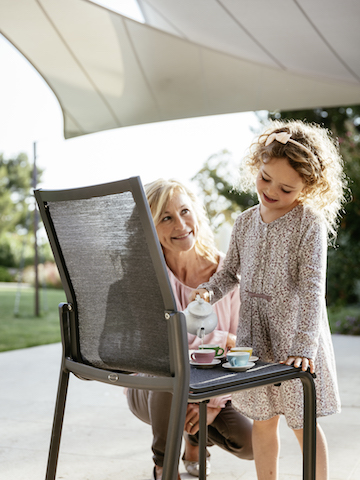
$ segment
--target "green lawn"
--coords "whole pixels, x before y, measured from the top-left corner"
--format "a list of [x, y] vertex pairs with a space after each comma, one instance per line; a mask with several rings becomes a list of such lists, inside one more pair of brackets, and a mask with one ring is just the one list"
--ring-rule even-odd
[[0, 286], [0, 352], [5, 351], [59, 342], [61, 340], [60, 335], [58, 304], [67, 300], [62, 290], [56, 290], [52, 289], [40, 290], [40, 317], [35, 317], [34, 313], [35, 297], [34, 288], [22, 287], [17, 317], [14, 314], [14, 310], [17, 291], [15, 286]]

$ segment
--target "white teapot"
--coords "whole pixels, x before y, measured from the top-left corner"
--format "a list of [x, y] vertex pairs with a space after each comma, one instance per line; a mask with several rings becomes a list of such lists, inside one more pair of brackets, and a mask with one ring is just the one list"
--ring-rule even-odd
[[187, 331], [192, 334], [202, 338], [207, 334], [212, 332], [216, 327], [218, 322], [218, 318], [211, 305], [203, 299], [197, 294], [195, 300], [189, 304], [183, 312], [185, 314], [187, 327]]

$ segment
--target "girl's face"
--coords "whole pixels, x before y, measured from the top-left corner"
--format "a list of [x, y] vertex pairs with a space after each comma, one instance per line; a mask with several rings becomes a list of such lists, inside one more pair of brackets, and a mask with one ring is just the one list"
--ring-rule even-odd
[[300, 175], [290, 165], [287, 158], [272, 158], [266, 163], [262, 163], [256, 179], [256, 186], [261, 206], [260, 209], [264, 222], [270, 222], [282, 216], [294, 208], [298, 203], [299, 196], [305, 185]]
[[165, 253], [178, 253], [191, 250], [195, 244], [198, 227], [198, 223], [195, 214], [192, 210], [192, 204], [190, 198], [186, 195], [176, 191], [168, 203], [164, 211], [156, 228], [159, 239]]

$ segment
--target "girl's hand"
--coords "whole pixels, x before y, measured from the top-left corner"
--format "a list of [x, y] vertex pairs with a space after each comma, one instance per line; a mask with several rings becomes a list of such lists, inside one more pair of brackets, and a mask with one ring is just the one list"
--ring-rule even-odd
[[209, 292], [205, 289], [200, 288], [192, 291], [189, 298], [189, 302], [191, 302], [195, 300], [196, 295], [200, 295], [201, 298], [208, 302], [210, 301], [210, 297]]
[[290, 356], [286, 361], [282, 361], [280, 362], [281, 364], [292, 365], [292, 364], [297, 368], [301, 366], [302, 366], [302, 371], [306, 371], [310, 366], [310, 373], [315, 373], [315, 368], [314, 361], [305, 357], [298, 357]]

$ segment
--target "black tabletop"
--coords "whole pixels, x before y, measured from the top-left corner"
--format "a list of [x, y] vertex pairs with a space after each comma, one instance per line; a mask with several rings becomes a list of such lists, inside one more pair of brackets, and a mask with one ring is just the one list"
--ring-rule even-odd
[[257, 361], [253, 367], [245, 371], [238, 372], [227, 369], [220, 364], [210, 368], [199, 367], [190, 365], [190, 394], [201, 394], [202, 392], [227, 389], [233, 391], [254, 386], [261, 386], [256, 384], [269, 384], [281, 381], [282, 379], [287, 380], [292, 377], [295, 378], [303, 373], [300, 368], [294, 368], [294, 367], [276, 363], [269, 363]]

